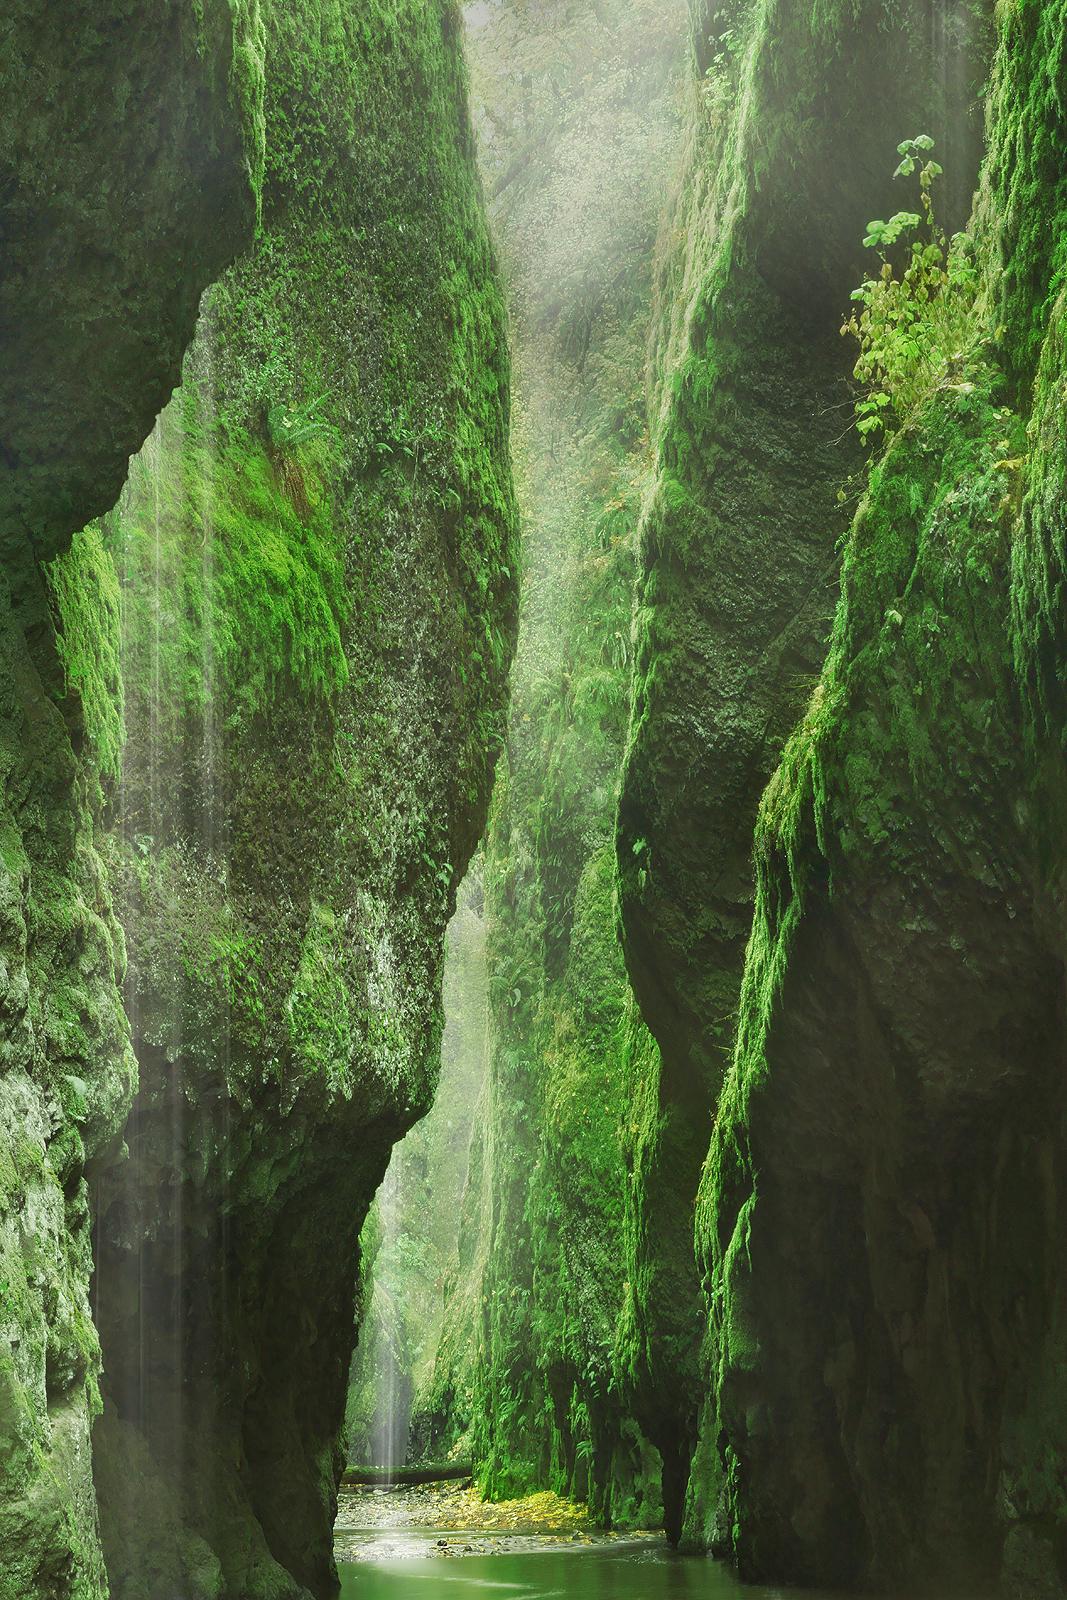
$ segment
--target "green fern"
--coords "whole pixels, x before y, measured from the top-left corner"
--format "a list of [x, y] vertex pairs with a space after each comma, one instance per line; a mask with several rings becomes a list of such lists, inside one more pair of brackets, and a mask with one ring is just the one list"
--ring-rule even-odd
[[318, 414], [330, 395], [328, 391], [300, 407], [292, 406], [285, 402], [277, 402], [267, 407], [267, 431], [272, 445], [280, 449], [290, 449], [316, 438], [337, 438], [337, 430], [323, 417]]

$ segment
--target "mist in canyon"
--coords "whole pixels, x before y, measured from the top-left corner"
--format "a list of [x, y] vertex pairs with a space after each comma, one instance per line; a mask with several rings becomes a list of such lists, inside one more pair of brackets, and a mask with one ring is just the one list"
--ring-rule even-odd
[[613, 1600], [809, 1593], [1057, 1600], [1067, 1591], [1064, 861], [1067, 857], [1064, 346], [1067, 0], [168, 0], [0, 1], [0, 1600], [372, 1600], [494, 1587]]

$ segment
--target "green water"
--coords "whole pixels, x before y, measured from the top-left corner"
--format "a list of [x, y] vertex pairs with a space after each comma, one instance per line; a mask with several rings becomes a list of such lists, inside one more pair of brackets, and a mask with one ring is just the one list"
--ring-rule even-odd
[[728, 1600], [785, 1600], [784, 1590], [742, 1587], [725, 1568], [711, 1561], [674, 1556], [663, 1550], [623, 1550], [501, 1553], [497, 1555], [350, 1564], [340, 1567], [342, 1600], [458, 1600], [478, 1596], [485, 1600], [622, 1600]]

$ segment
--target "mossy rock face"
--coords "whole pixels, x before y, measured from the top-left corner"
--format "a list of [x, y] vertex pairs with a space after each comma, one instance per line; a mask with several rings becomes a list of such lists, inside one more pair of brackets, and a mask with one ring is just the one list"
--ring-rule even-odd
[[756, 834], [757, 903], [742, 987], [736, 1053], [728, 1074], [699, 1198], [697, 1232], [710, 1314], [707, 1360], [711, 1391], [701, 1456], [723, 1495], [695, 1521], [752, 1578], [897, 1590], [924, 1587], [1035, 1596], [1064, 1586], [1067, 1522], [1064, 1434], [1064, 1077], [1063, 486], [1064, 482], [1062, 253], [1066, 124], [1050, 86], [1062, 65], [1067, 9], [1026, 4], [1000, 8], [986, 157], [973, 228], [981, 279], [973, 342], [872, 469], [844, 551], [839, 606], [822, 678], [763, 798]]
[[419, 1397], [416, 1424], [432, 1456], [453, 1447], [472, 1455], [483, 1487], [500, 1498], [548, 1487], [587, 1500], [598, 1518], [621, 1525], [657, 1525], [662, 1519], [659, 1457], [643, 1423], [629, 1417], [630, 1344], [619, 1342], [627, 1295], [628, 1148], [648, 1130], [633, 1125], [628, 1067], [631, 1035], [652, 1049], [635, 1011], [616, 936], [612, 831], [627, 710], [634, 539], [646, 469], [643, 378], [655, 243], [664, 179], [676, 156], [676, 77], [684, 57], [685, 6], [644, 0], [565, 4], [472, 8], [468, 40], [481, 158], [511, 303], [514, 344], [516, 480], [524, 519], [524, 601], [505, 770], [498, 781], [487, 844], [486, 921], [491, 1044], [486, 1092], [474, 1139], [462, 1231], [463, 1251], [433, 1384]]
[[[292, 8], [210, 4], [97, 14], [73, 43], [15, 8], [2, 67], [11, 132], [2, 312], [20, 341], [3, 377], [5, 571], [2, 642], [4, 1066], [0, 1111], [15, 1138], [0, 1178], [2, 1393], [10, 1446], [0, 1467], [0, 1594], [98, 1599], [105, 1587], [88, 1447], [101, 1353], [89, 1311], [88, 1161], [98, 1217], [96, 1309], [106, 1345], [105, 1417], [94, 1441], [112, 1594], [300, 1595], [330, 1587], [330, 1537], [359, 1227], [395, 1137], [428, 1105], [437, 1069], [440, 945], [453, 893], [483, 824], [515, 623], [506, 344], [472, 164], [456, 13], [450, 5]], [[202, 307], [195, 347], [180, 370], [204, 287], [250, 242], [260, 201], [262, 232]], [[184, 382], [142, 451], [113, 513], [126, 465], [179, 376]], [[142, 1083], [117, 1166], [135, 1080], [130, 1021]], [[426, 137], [411, 139], [410, 105], [422, 107]], [[49, 103], [60, 126], [17, 111]], [[67, 262], [71, 293], [53, 315]]]
[[0, 757], [5, 793], [0, 815], [0, 957], [4, 979], [0, 1041], [0, 1593], [6, 1600], [41, 1594], [95, 1600], [105, 1591], [91, 1470], [90, 1427], [99, 1406], [99, 1345], [88, 1307], [91, 1249], [85, 1165], [108, 1160], [129, 1106], [136, 1074], [118, 987], [123, 965], [122, 937], [113, 915], [91, 819], [90, 789], [73, 753], [68, 726], [57, 703], [62, 689], [44, 589], [31, 561], [24, 563], [15, 599], [6, 573], [0, 588]]
[[253, 235], [260, 142], [255, 8], [182, 2], [152, 8], [99, 4], [73, 21], [63, 7], [6, 6], [0, 62], [0, 231], [4, 240], [0, 300], [4, 353], [0, 384], [0, 770], [0, 1411], [0, 1595], [5, 1600], [98, 1600], [106, 1591], [92, 1478], [90, 1426], [98, 1407], [99, 1344], [89, 1310], [91, 1243], [85, 1172], [113, 1161], [136, 1081], [120, 994], [125, 958], [94, 822], [101, 760], [78, 761], [94, 717], [112, 771], [118, 746], [117, 601], [113, 572], [96, 544], [83, 551], [84, 588], [70, 600], [92, 636], [92, 676], [77, 684], [55, 636], [55, 601], [38, 563], [65, 549], [75, 529], [114, 502], [127, 467], [175, 382], [203, 288]]
[[[942, 140], [945, 118], [961, 110], [932, 88], [924, 67], [926, 6], [866, 5], [742, 7], [723, 43], [723, 11], [696, 7], [696, 59], [701, 68], [686, 169], [669, 229], [660, 286], [661, 321], [654, 346], [656, 476], [641, 532], [634, 709], [620, 812], [622, 903], [628, 967], [679, 1094], [695, 1079], [699, 1098], [717, 1086], [732, 1049], [737, 992], [752, 906], [751, 831], [758, 799], [821, 664], [836, 592], [835, 546], [849, 520], [837, 497], [861, 461], [848, 422], [850, 352], [838, 335], [842, 312], [865, 267], [861, 242], [870, 213], [899, 199], [890, 186], [898, 127], [926, 120]], [[972, 177], [976, 159], [957, 129], [954, 140]], [[962, 4], [956, 30], [966, 38]]]
[[[97, 1193], [97, 1303], [106, 1367], [97, 1459], [105, 1553], [114, 1596], [154, 1600], [162, 1590], [250, 1600], [328, 1592], [360, 1228], [395, 1141], [430, 1105], [439, 1067], [441, 947], [457, 884], [481, 833], [502, 722], [515, 615], [507, 357], [502, 310], [473, 167], [457, 21], [451, 4], [266, 6], [262, 230], [206, 297], [181, 386], [135, 463], [116, 509], [82, 534], [52, 572], [67, 677], [80, 685], [87, 739], [101, 769], [119, 768], [109, 787], [107, 854], [129, 952], [126, 998], [141, 1075], [123, 1165], [101, 1177]], [[102, 562], [119, 581], [123, 746], [116, 757], [102, 642], [74, 601]], [[131, 1461], [145, 1492], [130, 1499]]]
[[[929, 8], [924, 4], [807, 5], [693, 6], [695, 64], [686, 163], [668, 224], [658, 286], [660, 316], [653, 342], [653, 482], [642, 517], [636, 608], [633, 708], [619, 811], [620, 902], [627, 969], [661, 1058], [641, 1079], [656, 1135], [638, 1151], [633, 1326], [640, 1334], [642, 1384], [675, 1468], [676, 1520], [697, 1435], [702, 1309], [697, 1273], [686, 1247], [717, 1096], [733, 1051], [738, 1001], [753, 906], [752, 833], [760, 796], [821, 667], [836, 594], [839, 541], [847, 527], [862, 459], [850, 420], [849, 351], [838, 330], [864, 266], [861, 242], [869, 216], [900, 204], [890, 182], [897, 142], [914, 126], [951, 141], [964, 194], [978, 160], [967, 112], [933, 80], [927, 55]], [[691, 1485], [690, 1537], [717, 1498], [717, 1471], [703, 1450]], [[973, 33], [969, 7], [945, 8], [946, 37], [964, 46]], [[948, 209], [966, 215], [955, 191]]]
[[29, 541], [42, 557], [52, 556], [87, 520], [114, 505], [132, 452], [139, 447], [179, 377], [182, 355], [194, 329], [200, 293], [252, 238], [262, 157], [262, 34], [258, 0], [167, 0], [149, 10], [123, 0], [102, 0], [73, 18], [63, 9], [17, 0], [5, 8], [0, 84], [0, 206], [4, 243], [0, 300], [5, 355], [0, 380], [0, 540]]
[[[711, 1287], [711, 1357], [725, 1456], [730, 1545], [745, 1570], [812, 1581], [910, 1583], [931, 1569], [976, 1585], [995, 1568], [990, 1493], [997, 1478], [995, 1413], [1014, 1352], [1009, 1305], [1027, 1300], [1026, 1218], [1045, 1213], [1036, 1138], [1055, 1106], [1057, 988], [1054, 960], [1035, 923], [1026, 835], [1011, 797], [1020, 777], [1007, 669], [1009, 528], [997, 442], [1012, 428], [997, 388], [978, 399], [941, 401], [876, 470], [845, 561], [845, 590], [830, 660], [806, 723], [767, 794], [758, 836], [759, 896], [743, 994], [737, 1059], [725, 1090], [697, 1216]], [[790, 1418], [788, 1447], [779, 1438], [785, 1407]]]

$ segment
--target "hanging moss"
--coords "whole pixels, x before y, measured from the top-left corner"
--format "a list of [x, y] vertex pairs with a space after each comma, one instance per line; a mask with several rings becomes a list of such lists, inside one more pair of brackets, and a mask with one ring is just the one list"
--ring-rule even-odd
[[84, 724], [84, 731], [101, 774], [113, 780], [118, 776], [124, 739], [124, 706], [120, 654], [120, 591], [113, 564], [106, 551], [99, 526], [94, 524], [74, 535], [70, 550], [56, 559], [49, 571], [49, 584], [57, 614], [57, 648], [63, 668], [67, 695], [76, 698]]

